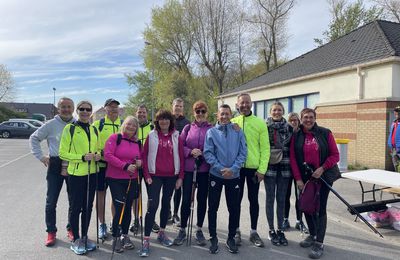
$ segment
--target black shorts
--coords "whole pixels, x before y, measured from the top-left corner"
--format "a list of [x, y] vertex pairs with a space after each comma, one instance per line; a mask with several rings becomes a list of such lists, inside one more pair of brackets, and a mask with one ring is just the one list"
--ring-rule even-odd
[[106, 172], [106, 167], [99, 167], [99, 171], [97, 175], [97, 185], [96, 187], [97, 191], [105, 191], [107, 188], [107, 184], [105, 176]]

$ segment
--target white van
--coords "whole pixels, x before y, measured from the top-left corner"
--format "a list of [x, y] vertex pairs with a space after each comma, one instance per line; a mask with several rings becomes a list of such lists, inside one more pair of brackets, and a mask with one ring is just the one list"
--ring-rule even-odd
[[14, 121], [23, 122], [27, 122], [31, 124], [36, 127], [41, 127], [44, 123], [40, 121], [35, 119], [23, 118], [11, 118], [7, 121]]

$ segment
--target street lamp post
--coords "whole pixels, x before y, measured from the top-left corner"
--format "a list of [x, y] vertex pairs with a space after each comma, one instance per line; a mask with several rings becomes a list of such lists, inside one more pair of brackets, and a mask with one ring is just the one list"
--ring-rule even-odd
[[155, 107], [154, 96], [155, 80], [154, 75], [154, 45], [153, 47], [151, 42], [145, 41], [145, 43], [147, 46], [151, 46], [152, 53], [151, 72], [152, 81], [151, 94], [151, 121], [154, 121], [154, 111]]
[[53, 118], [56, 114], [55, 103], [55, 96], [56, 88], [53, 87]]

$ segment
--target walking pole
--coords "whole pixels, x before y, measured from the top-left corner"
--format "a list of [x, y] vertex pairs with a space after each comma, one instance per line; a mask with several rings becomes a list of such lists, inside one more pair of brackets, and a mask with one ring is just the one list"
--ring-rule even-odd
[[198, 167], [201, 163], [201, 161], [199, 157], [198, 156], [195, 160], [193, 175], [192, 183], [191, 196], [191, 209], [189, 221], [188, 230], [188, 237], [186, 245], [189, 246], [191, 246], [192, 233], [193, 224], [194, 202], [195, 193], [197, 186], [197, 175]]
[[[129, 194], [132, 179], [132, 175], [133, 174], [129, 173], [130, 178], [129, 179], [128, 186], [126, 192], [125, 198], [123, 202], [122, 200], [122, 206], [121, 213], [119, 218], [117, 236], [116, 238], [117, 240], [121, 233], [122, 235], [122, 222], [125, 210], [126, 204]], [[111, 259], [113, 259], [114, 253], [115, 252], [116, 240], [115, 241], [113, 244], [113, 248], [112, 252]], [[118, 202], [116, 199], [115, 202]]]
[[[379, 235], [382, 239], [383, 237], [383, 235], [374, 227], [358, 212], [355, 208], [351, 205], [339, 194], [337, 192], [331, 185], [329, 185], [327, 181], [321, 176], [320, 178], [323, 183], [344, 203], [347, 207], [351, 209], [351, 211], [359, 217], [374, 233]], [[307, 173], [311, 174], [313, 173], [313, 169], [305, 162], [303, 164]]]
[[[95, 161], [96, 173], [96, 245], [98, 249], [99, 247], [99, 230], [98, 207], [98, 177], [97, 168], [97, 161]], [[102, 240], [102, 243], [104, 243], [104, 240]]]
[[[90, 178], [90, 172], [91, 160], [89, 160], [88, 163], [88, 171], [87, 184], [86, 205], [86, 210], [85, 225], [86, 233], [85, 246], [85, 250], [87, 250], [88, 231], [89, 215], [88, 213], [89, 209], [89, 202]], [[90, 142], [89, 140], [89, 144], [90, 146]]]
[[139, 221], [141, 236], [141, 246], [143, 249], [143, 238], [144, 240], [143, 233], [143, 228], [142, 205], [142, 181], [143, 171], [141, 166], [138, 170], [138, 181], [139, 195], [137, 201], [138, 199], [138, 207]]

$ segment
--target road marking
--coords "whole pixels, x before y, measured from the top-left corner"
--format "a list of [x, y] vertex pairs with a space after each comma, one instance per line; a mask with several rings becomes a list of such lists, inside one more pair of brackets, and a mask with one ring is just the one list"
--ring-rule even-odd
[[6, 163], [2, 165], [0, 165], [0, 168], [2, 168], [16, 161], [18, 161], [18, 160], [23, 158], [31, 154], [30, 152], [28, 153], [27, 153], [24, 155], [20, 156], [13, 160]]

